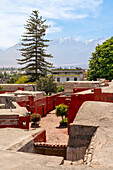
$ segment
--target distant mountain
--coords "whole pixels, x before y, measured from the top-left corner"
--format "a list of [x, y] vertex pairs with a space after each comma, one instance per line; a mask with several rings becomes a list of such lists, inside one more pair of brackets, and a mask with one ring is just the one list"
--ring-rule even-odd
[[17, 63], [17, 60], [16, 59], [21, 57], [21, 56], [20, 52], [16, 49], [18, 49], [22, 46], [19, 44], [17, 44], [11, 47], [6, 49], [7, 50], [1, 51], [0, 49], [0, 67], [19, 67]]
[[[47, 50], [47, 53], [51, 53], [54, 57], [55, 58], [49, 60], [57, 67], [64, 66], [73, 66], [87, 68], [88, 66], [88, 61], [91, 56], [92, 52], [94, 52], [96, 47], [97, 43], [101, 44], [101, 43], [106, 40], [104, 39], [91, 40], [83, 42], [79, 40], [68, 37], [63, 39], [58, 39], [51, 41]], [[20, 49], [21, 47], [20, 43], [15, 45], [5, 50], [4, 51], [0, 50], [0, 67], [20, 67], [20, 65], [18, 65], [16, 59], [20, 58], [21, 56], [20, 51], [16, 49]]]

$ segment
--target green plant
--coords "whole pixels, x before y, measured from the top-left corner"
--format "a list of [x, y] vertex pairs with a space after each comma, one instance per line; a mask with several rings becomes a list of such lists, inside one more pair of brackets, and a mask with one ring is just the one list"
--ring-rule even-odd
[[64, 91], [64, 84], [60, 85], [62, 86], [57, 87], [57, 92], [61, 92]]
[[97, 78], [106, 78], [106, 80], [110, 80], [110, 82], [113, 78], [113, 37], [111, 37], [111, 38], [102, 43], [102, 45], [99, 45], [99, 43], [96, 47], [95, 52], [92, 53], [92, 56], [89, 61], [89, 69], [87, 71], [87, 80], [97, 80]]
[[0, 85], [0, 91], [3, 90], [3, 86]]
[[19, 74], [14, 73], [13, 75], [10, 75], [10, 79], [6, 82], [12, 84], [13, 84], [19, 79], [21, 75]]
[[36, 125], [37, 125], [37, 124], [41, 119], [41, 117], [38, 113], [34, 113], [30, 115], [30, 121], [34, 123], [31, 124]]
[[28, 82], [28, 77], [26, 76], [22, 76], [14, 83], [17, 84], [23, 84], [27, 82]]
[[68, 123], [68, 119], [66, 118], [64, 118], [64, 119], [60, 121], [60, 126], [63, 126], [67, 127]]
[[50, 54], [47, 54], [46, 52], [47, 50], [45, 49], [49, 46], [47, 42], [51, 41], [46, 38], [48, 37], [44, 38], [46, 34], [46, 30], [51, 26], [45, 24], [46, 20], [43, 20], [42, 16], [39, 16], [39, 11], [37, 10], [35, 11], [33, 11], [26, 23], [24, 28], [25, 28], [24, 34], [21, 41], [22, 48], [20, 49], [21, 55], [24, 58], [20, 59], [16, 59], [18, 60], [18, 64], [23, 65], [25, 65], [21, 69], [25, 70], [25, 69], [29, 70], [27, 74], [31, 75], [33, 81], [37, 80], [39, 77], [39, 75], [45, 75], [47, 71], [51, 72], [50, 69], [54, 66], [46, 59], [48, 58], [52, 58], [54, 57]]
[[52, 74], [51, 76], [39, 77], [39, 80], [36, 81], [37, 89], [39, 91], [44, 91], [47, 93], [45, 94], [51, 93], [55, 93], [57, 89], [57, 85], [55, 81], [54, 82], [54, 78]]
[[60, 116], [61, 116], [63, 122], [64, 118], [63, 120], [64, 115], [66, 119], [67, 115], [67, 112], [68, 106], [64, 104], [59, 104], [61, 105], [56, 106], [56, 113], [57, 117]]

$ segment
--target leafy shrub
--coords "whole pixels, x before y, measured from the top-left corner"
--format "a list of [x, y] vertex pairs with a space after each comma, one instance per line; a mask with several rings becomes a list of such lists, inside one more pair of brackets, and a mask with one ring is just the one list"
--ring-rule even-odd
[[34, 113], [30, 115], [30, 121], [34, 123], [35, 125], [41, 120], [41, 116], [37, 113]]
[[59, 104], [61, 105], [56, 106], [56, 113], [57, 117], [60, 116], [62, 117], [62, 121], [64, 116], [67, 117], [67, 112], [68, 106], [64, 104]]
[[64, 84], [63, 84], [57, 88], [57, 93], [60, 92], [64, 91]]
[[26, 76], [22, 76], [14, 83], [17, 84], [23, 84], [28, 82], [28, 77]]
[[10, 75], [10, 79], [6, 82], [12, 84], [13, 84], [19, 79], [21, 75], [19, 74], [14, 73], [13, 75]]
[[68, 123], [68, 122], [67, 118], [64, 118], [64, 119], [60, 121], [60, 126], [64, 126], [67, 127]]
[[3, 86], [0, 85], [0, 91], [3, 90]]
[[57, 89], [57, 85], [55, 81], [54, 82], [54, 78], [51, 74], [51, 76], [39, 77], [39, 80], [36, 81], [37, 89], [39, 91], [44, 91], [47, 93], [45, 94], [52, 93], [56, 93]]

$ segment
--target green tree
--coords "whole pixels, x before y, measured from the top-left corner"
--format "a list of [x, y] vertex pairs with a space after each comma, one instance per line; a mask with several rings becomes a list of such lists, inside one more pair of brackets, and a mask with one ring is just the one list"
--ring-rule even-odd
[[19, 74], [14, 73], [13, 75], [10, 75], [10, 79], [6, 82], [12, 84], [13, 84], [19, 79], [21, 75]]
[[1, 72], [0, 74], [0, 78], [3, 78], [4, 76]]
[[101, 45], [97, 45], [94, 53], [92, 53], [92, 56], [89, 61], [89, 68], [87, 72], [87, 79], [90, 80], [96, 80], [98, 78], [106, 78], [108, 80], [112, 80], [113, 78], [113, 37], [111, 37], [111, 38], [107, 40]]
[[43, 20], [42, 17], [39, 16], [39, 12], [37, 11], [33, 11], [27, 22], [26, 26], [25, 24], [26, 34], [25, 32], [22, 39], [22, 43], [23, 48], [20, 49], [21, 53], [21, 54], [23, 57], [23, 59], [16, 59], [20, 62], [17, 62], [22, 65], [24, 64], [25, 66], [21, 69], [25, 69], [29, 70], [29, 74], [31, 74], [33, 79], [35, 80], [38, 79], [38, 78], [40, 74], [43, 75], [46, 71], [50, 71], [50, 69], [52, 66], [52, 64], [45, 59], [53, 57], [51, 54], [46, 54], [46, 47], [50, 46], [47, 43], [47, 42], [51, 41], [44, 38], [46, 34], [46, 29], [50, 27], [49, 26], [45, 24], [46, 20]]
[[56, 113], [57, 117], [60, 116], [61, 116], [63, 122], [63, 118], [64, 116], [67, 117], [67, 112], [68, 106], [64, 104], [59, 104], [61, 105], [56, 106]]
[[7, 81], [7, 83], [12, 84], [16, 82], [17, 80], [17, 78], [15, 77], [11, 77], [10, 80]]
[[26, 76], [22, 76], [14, 83], [17, 84], [23, 84], [28, 82], [28, 77]]
[[3, 86], [0, 85], [0, 91], [3, 90]]
[[8, 75], [5, 70], [3, 77], [6, 78], [8, 77]]
[[64, 90], [65, 85], [63, 84], [57, 87], [57, 92], [63, 92]]
[[38, 79], [36, 83], [37, 85], [37, 90], [41, 91], [45, 91], [47, 93], [45, 94], [56, 92], [57, 90], [57, 85], [55, 81], [54, 80], [53, 76], [46, 76], [44, 77], [39, 77], [39, 81]]

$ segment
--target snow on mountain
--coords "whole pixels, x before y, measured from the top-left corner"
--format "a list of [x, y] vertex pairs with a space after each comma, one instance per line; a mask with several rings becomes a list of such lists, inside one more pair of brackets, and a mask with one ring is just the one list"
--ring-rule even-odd
[[[67, 38], [60, 39], [56, 39], [50, 42], [49, 46], [47, 50], [47, 53], [49, 53], [53, 55], [53, 59], [50, 60], [54, 65], [58, 67], [61, 66], [71, 66], [73, 65], [81, 67], [88, 67], [88, 61], [91, 56], [92, 52], [94, 52], [96, 47], [97, 43], [101, 44], [101, 43], [106, 40], [102, 38], [101, 39], [93, 40], [89, 40], [84, 42], [77, 39], [69, 38], [71, 37], [65, 37]], [[20, 43], [17, 44], [5, 50], [4, 51], [0, 50], [0, 67], [19, 67], [21, 66], [17, 64], [17, 60], [15, 59], [21, 58], [21, 55], [19, 50], [21, 47]]]

